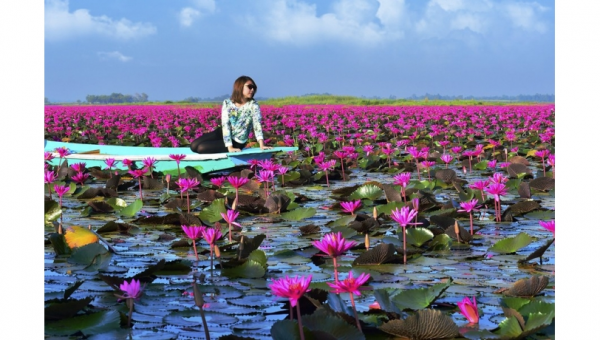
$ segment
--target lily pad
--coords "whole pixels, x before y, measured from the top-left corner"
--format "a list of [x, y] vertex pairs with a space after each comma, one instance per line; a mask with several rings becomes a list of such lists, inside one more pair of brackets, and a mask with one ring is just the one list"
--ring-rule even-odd
[[140, 199], [136, 199], [135, 201], [130, 204], [126, 207], [121, 209], [118, 213], [120, 215], [124, 217], [132, 217], [136, 215], [141, 209], [143, 206], [143, 201]]
[[394, 296], [392, 298], [392, 303], [400, 310], [410, 309], [415, 310], [423, 309], [427, 307], [445, 291], [451, 285], [451, 279], [446, 282], [433, 285], [432, 287], [403, 290]]
[[551, 210], [543, 211], [545, 210], [540, 210], [532, 212], [531, 212], [524, 215], [525, 218], [532, 220], [547, 220], [554, 219], [555, 217], [555, 211]]
[[307, 208], [298, 208], [280, 215], [283, 219], [291, 221], [297, 221], [314, 216], [316, 213], [316, 209], [311, 207]]
[[362, 186], [355, 190], [352, 194], [347, 197], [350, 200], [356, 200], [365, 198], [371, 200], [375, 200], [379, 198], [383, 194], [383, 190], [374, 185], [368, 184]]
[[417, 247], [421, 246], [428, 241], [434, 238], [433, 233], [429, 229], [425, 228], [406, 228], [406, 242]]
[[120, 316], [118, 311], [114, 310], [109, 310], [75, 317], [45, 324], [45, 333], [48, 334], [60, 336], [61, 335], [66, 336], [76, 333], [80, 331], [87, 335], [106, 333], [120, 328]]
[[225, 206], [225, 198], [220, 198], [214, 200], [209, 206], [203, 209], [198, 215], [201, 220], [206, 221], [210, 223], [214, 223], [222, 220], [223, 218], [220, 213], [226, 213], [227, 209]]
[[489, 250], [494, 252], [510, 254], [510, 253], [514, 253], [520, 249], [525, 247], [530, 244], [533, 240], [529, 235], [524, 232], [522, 232], [515, 236], [516, 237], [511, 237], [503, 239], [495, 243]]

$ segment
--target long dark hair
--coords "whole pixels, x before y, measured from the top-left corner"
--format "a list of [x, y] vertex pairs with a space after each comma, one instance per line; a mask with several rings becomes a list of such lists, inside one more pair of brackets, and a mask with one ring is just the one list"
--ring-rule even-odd
[[252, 78], [244, 75], [236, 79], [233, 85], [233, 91], [230, 100], [235, 103], [242, 103], [243, 101], [243, 88], [246, 82], [248, 81], [252, 81], [256, 88], [255, 89], [254, 93], [255, 95], [258, 89], [256, 84]]

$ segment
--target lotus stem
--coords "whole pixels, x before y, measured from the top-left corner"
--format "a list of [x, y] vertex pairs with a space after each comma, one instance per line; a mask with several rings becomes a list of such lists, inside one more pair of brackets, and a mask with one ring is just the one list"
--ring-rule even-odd
[[355, 302], [354, 300], [353, 293], [350, 293], [350, 297], [356, 323], [358, 329], [362, 334], [362, 331], [358, 316], [355, 306]]
[[229, 233], [229, 241], [231, 244], [232, 240], [232, 227], [231, 223], [228, 223]]
[[403, 226], [403, 245], [404, 265], [406, 265], [407, 261], [406, 243], [406, 228], [407, 227]]
[[301, 340], [304, 340], [304, 336], [302, 323], [301, 318], [300, 308], [299, 304], [296, 304], [298, 320], [299, 330], [300, 332], [300, 336]]
[[192, 240], [194, 252], [196, 257], [196, 260], [199, 261], [198, 253], [197, 250], [196, 245], [196, 241], [194, 240]]
[[472, 212], [469, 213], [470, 217], [470, 229], [471, 235], [475, 234], [473, 232], [473, 217]]
[[48, 190], [50, 199], [52, 199], [51, 188], [50, 183], [48, 183]]
[[334, 278], [336, 285], [339, 281], [338, 279], [337, 264], [337, 258], [335, 257], [333, 257], [334, 274]]

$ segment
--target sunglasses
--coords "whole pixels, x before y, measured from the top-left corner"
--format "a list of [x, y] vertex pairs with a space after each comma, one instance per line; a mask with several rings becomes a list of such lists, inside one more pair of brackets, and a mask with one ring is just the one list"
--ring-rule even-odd
[[256, 90], [257, 87], [255, 85], [251, 84], [247, 84], [244, 86], [246, 86], [250, 89]]

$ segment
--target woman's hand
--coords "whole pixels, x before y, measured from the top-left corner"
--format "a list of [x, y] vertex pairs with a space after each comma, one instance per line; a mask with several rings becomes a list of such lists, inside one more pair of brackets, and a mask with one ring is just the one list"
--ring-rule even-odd
[[259, 144], [261, 150], [268, 150], [273, 148], [269, 146], [265, 146], [263, 140], [261, 139], [262, 140], [258, 140]]
[[241, 152], [241, 149], [232, 147], [233, 146], [228, 146], [228, 152]]

